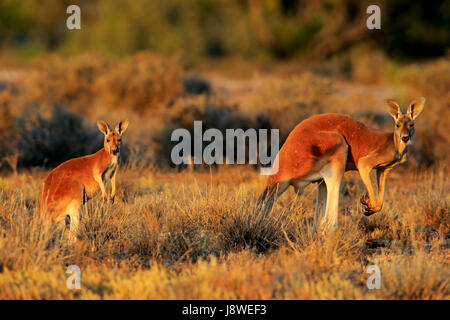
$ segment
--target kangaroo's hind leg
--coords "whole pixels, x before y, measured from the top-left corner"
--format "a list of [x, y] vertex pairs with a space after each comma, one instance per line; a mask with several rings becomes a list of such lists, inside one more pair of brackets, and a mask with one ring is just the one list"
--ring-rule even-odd
[[81, 204], [82, 203], [78, 200], [74, 200], [69, 203], [69, 204], [66, 208], [66, 209], [63, 215], [68, 221], [69, 219], [68, 241], [69, 244], [73, 244], [76, 240], [79, 227]]
[[313, 225], [313, 234], [317, 229], [317, 225], [318, 227], [319, 220], [323, 218], [325, 214], [327, 195], [327, 187], [323, 179], [318, 184], [317, 190], [316, 203], [314, 216]]
[[82, 204], [83, 200], [82, 195], [82, 187], [78, 183], [74, 182], [65, 184], [63, 190], [57, 190], [58, 198], [58, 205], [57, 210], [59, 218], [58, 219], [66, 222], [66, 230], [67, 228], [67, 222], [68, 224], [68, 243], [71, 244], [75, 242], [76, 240], [78, 229], [81, 213]]
[[323, 223], [327, 229], [331, 227], [336, 228], [338, 221], [338, 210], [340, 186], [342, 178], [344, 174], [347, 160], [348, 146], [341, 135], [342, 143], [337, 146], [329, 157], [329, 163], [325, 167], [322, 173], [324, 181], [326, 185], [327, 192], [326, 199], [326, 204], [325, 215], [323, 221]]

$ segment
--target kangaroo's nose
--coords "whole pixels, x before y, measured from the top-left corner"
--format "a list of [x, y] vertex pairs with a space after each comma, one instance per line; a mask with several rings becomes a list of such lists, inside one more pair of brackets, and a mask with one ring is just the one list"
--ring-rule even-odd
[[404, 143], [407, 143], [409, 140], [409, 136], [405, 136], [401, 138]]

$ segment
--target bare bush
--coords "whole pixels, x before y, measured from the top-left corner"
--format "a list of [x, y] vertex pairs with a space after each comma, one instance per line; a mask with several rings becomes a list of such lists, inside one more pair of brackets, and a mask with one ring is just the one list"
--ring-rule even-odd
[[8, 91], [4, 91], [0, 93], [0, 158], [7, 156], [16, 152], [15, 145], [17, 138], [14, 121], [14, 117], [12, 113], [11, 100], [11, 96]]
[[421, 116], [416, 134], [415, 147], [412, 151], [412, 156], [417, 159], [418, 163], [426, 166], [430, 166], [440, 161], [448, 162], [450, 151], [450, 136], [445, 119], [450, 119], [450, 62], [445, 59], [423, 65], [413, 65], [405, 69], [400, 76], [402, 83], [407, 85], [408, 89], [408, 98], [411, 99], [421, 95], [427, 99], [426, 108]]
[[113, 66], [108, 73], [104, 74], [96, 83], [96, 87], [101, 96], [102, 104], [114, 108], [124, 108], [133, 110], [139, 113], [153, 112], [169, 107], [183, 91], [182, 77], [182, 70], [178, 62], [174, 59], [167, 59], [160, 56], [143, 52], [126, 59]]
[[94, 127], [85, 125], [82, 117], [59, 107], [56, 107], [52, 110], [50, 115], [45, 116], [36, 108], [29, 111], [28, 113], [17, 119], [17, 131], [19, 138], [17, 144], [17, 149], [20, 153], [19, 163], [21, 167], [39, 166], [54, 167], [67, 160], [76, 157], [92, 153], [100, 149], [102, 145], [102, 137]]
[[51, 105], [56, 104], [68, 106], [80, 112], [87, 112], [92, 106], [98, 95], [96, 89], [95, 85], [99, 77], [109, 70], [111, 66], [111, 62], [102, 56], [95, 54], [86, 54], [81, 56], [77, 56], [70, 59], [66, 60], [59, 56], [51, 56], [46, 61], [41, 63], [37, 72], [32, 74], [29, 78], [28, 87], [28, 91], [31, 96], [30, 100], [38, 101], [42, 104]]

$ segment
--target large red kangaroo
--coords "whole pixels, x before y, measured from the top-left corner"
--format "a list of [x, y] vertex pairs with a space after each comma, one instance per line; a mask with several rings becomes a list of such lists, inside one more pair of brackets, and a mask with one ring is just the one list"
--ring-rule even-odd
[[[272, 208], [275, 198], [279, 197], [290, 185], [294, 186], [297, 193], [301, 194], [306, 186], [314, 181], [319, 183], [317, 193], [313, 230], [318, 227], [319, 217], [324, 218], [319, 225], [324, 225], [326, 229], [330, 227], [337, 228], [339, 192], [341, 180], [345, 171], [358, 170], [361, 178], [367, 189], [367, 193], [360, 198], [365, 210], [364, 214], [368, 216], [374, 214], [382, 209], [387, 173], [395, 166], [406, 161], [406, 153], [414, 132], [414, 120], [423, 110], [425, 99], [419, 98], [411, 103], [406, 113], [403, 114], [398, 104], [392, 100], [387, 100], [389, 111], [395, 122], [394, 132], [379, 132], [371, 130], [361, 123], [349, 117], [336, 114], [327, 114], [317, 115], [307, 119], [298, 124], [290, 134], [279, 152], [275, 161], [275, 168], [278, 164], [278, 172], [268, 177], [267, 186], [258, 201], [257, 208], [262, 211], [262, 217], [266, 216]], [[378, 188], [378, 195], [376, 198], [371, 182], [370, 175], [371, 169], [376, 169]]]
[[110, 199], [113, 203], [115, 197], [116, 187], [115, 180], [118, 169], [121, 140], [122, 135], [128, 127], [128, 120], [121, 121], [112, 131], [106, 122], [98, 120], [97, 125], [100, 131], [105, 134], [104, 143], [104, 148], [93, 154], [69, 160], [63, 163], [50, 172], [45, 181], [39, 204], [39, 214], [51, 219], [53, 221], [65, 221], [68, 216], [70, 220], [69, 242], [73, 242], [76, 238], [76, 232], [78, 227], [82, 203], [93, 197], [97, 193], [100, 188], [103, 199], [107, 199], [105, 186], [110, 180], [112, 185]]

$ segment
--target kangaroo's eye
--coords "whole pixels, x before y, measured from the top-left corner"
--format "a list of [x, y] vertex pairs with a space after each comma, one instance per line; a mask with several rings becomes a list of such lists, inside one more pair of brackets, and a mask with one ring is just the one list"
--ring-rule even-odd
[[121, 139], [118, 139], [118, 142], [121, 142]]
[[110, 139], [107, 139], [107, 143], [111, 142], [110, 141]]
[[400, 124], [396, 124], [396, 127], [399, 128], [400, 126]]
[[410, 127], [414, 127], [414, 123], [412, 123], [411, 122]]

